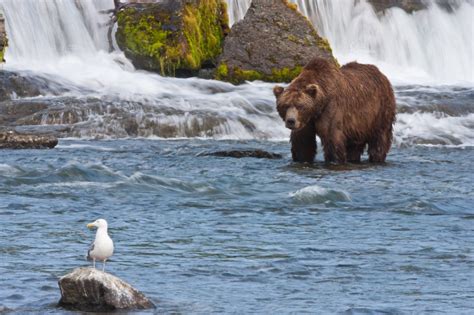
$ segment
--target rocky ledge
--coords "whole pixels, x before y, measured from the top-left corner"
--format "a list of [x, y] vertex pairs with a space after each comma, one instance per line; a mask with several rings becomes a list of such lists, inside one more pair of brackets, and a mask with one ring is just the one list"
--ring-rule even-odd
[[0, 149], [49, 149], [54, 148], [58, 144], [58, 140], [56, 137], [49, 135], [25, 134], [21, 134], [11, 131], [0, 131]]
[[154, 304], [143, 294], [131, 286], [120, 279], [112, 275], [93, 268], [76, 268], [70, 273], [60, 278], [58, 283], [61, 291], [61, 298], [57, 306], [70, 310], [75, 310], [87, 312], [104, 312], [118, 310], [145, 309], [154, 308]]

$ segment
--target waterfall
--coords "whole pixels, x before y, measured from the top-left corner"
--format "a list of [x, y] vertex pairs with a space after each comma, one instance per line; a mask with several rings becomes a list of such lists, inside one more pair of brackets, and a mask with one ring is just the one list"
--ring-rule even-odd
[[48, 63], [66, 55], [89, 56], [99, 50], [108, 50], [108, 45], [106, 34], [106, 24], [109, 18], [108, 16], [99, 12], [113, 7], [113, 0], [75, 1], [67, 0], [63, 1], [31, 0], [0, 0], [0, 8], [6, 13], [6, 24], [9, 41], [9, 47], [7, 51], [7, 57], [10, 63]]
[[[455, 84], [461, 83], [470, 85], [474, 84], [474, 27], [473, 23], [474, 11], [474, 2], [470, 0], [458, 1], [453, 12], [448, 12], [432, 1], [427, 9], [410, 14], [398, 8], [390, 8], [383, 14], [377, 15], [370, 4], [365, 0], [290, 0], [298, 5], [299, 10], [308, 17], [323, 36], [327, 37], [333, 48], [335, 56], [343, 63], [355, 60], [360, 62], [377, 64], [396, 83]], [[252, 0], [228, 0], [230, 8], [239, 8], [229, 14], [238, 20], [244, 17], [242, 8], [248, 8]]]
[[[221, 139], [288, 139], [289, 134], [275, 110], [275, 102], [270, 83], [252, 82], [238, 86], [223, 82], [193, 78], [185, 79], [170, 78], [143, 71], [137, 71], [120, 50], [110, 52], [107, 36], [109, 16], [106, 11], [113, 8], [113, 0], [0, 0], [0, 10], [4, 12], [9, 45], [6, 55], [7, 63], [0, 66], [4, 69], [41, 79], [50, 90], [42, 95], [41, 102], [51, 105], [41, 118], [40, 125], [67, 125], [70, 131], [66, 136], [81, 137], [137, 137], [209, 137]], [[428, 9], [410, 14], [395, 8], [387, 10], [384, 15], [377, 15], [366, 0], [292, 0], [314, 24], [321, 34], [329, 39], [335, 54], [341, 63], [354, 60], [376, 64], [384, 71], [396, 86], [398, 103], [401, 109], [395, 129], [395, 139], [400, 143], [437, 143], [460, 145], [473, 145], [474, 141], [472, 104], [473, 68], [473, 29], [474, 3], [470, 0], [461, 0], [452, 13], [432, 4]], [[251, 0], [227, 0], [231, 24], [243, 18]], [[427, 112], [417, 114], [417, 105], [423, 105]], [[430, 87], [417, 87], [420, 83]], [[447, 114], [437, 112], [442, 108]]]

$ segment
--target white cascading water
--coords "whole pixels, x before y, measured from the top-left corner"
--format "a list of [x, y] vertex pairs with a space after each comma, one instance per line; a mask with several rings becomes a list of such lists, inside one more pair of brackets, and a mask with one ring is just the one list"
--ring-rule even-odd
[[[427, 9], [410, 14], [398, 8], [387, 9], [385, 14], [377, 15], [370, 4], [365, 0], [290, 0], [298, 5], [299, 10], [309, 18], [323, 36], [327, 37], [332, 46], [334, 53], [341, 63], [345, 63], [356, 60], [360, 62], [377, 64], [396, 84], [455, 84], [470, 85], [474, 84], [474, 4], [471, 0], [459, 1], [454, 12], [449, 12], [439, 7], [433, 0]], [[231, 0], [231, 8], [238, 5], [240, 9], [233, 14], [239, 14], [235, 19], [242, 19], [252, 0]]]
[[[221, 82], [196, 79], [165, 78], [158, 75], [136, 70], [121, 52], [108, 53], [107, 30], [108, 15], [101, 13], [113, 7], [113, 0], [76, 1], [72, 0], [0, 0], [0, 9], [4, 11], [10, 43], [6, 56], [5, 69], [38, 75], [69, 87], [69, 95], [79, 98], [94, 97], [116, 102], [117, 106], [125, 106], [132, 101], [156, 108], [159, 113], [151, 115], [146, 109], [135, 107], [131, 108], [142, 131], [139, 135], [146, 136], [155, 134], [145, 129], [149, 121], [179, 126], [175, 137], [197, 136], [219, 138], [248, 139], [287, 139], [289, 134], [275, 112], [271, 84], [255, 82], [237, 86]], [[470, 0], [460, 1], [460, 6], [451, 14], [433, 4], [427, 9], [410, 15], [399, 9], [391, 9], [381, 16], [377, 16], [365, 0], [292, 0], [315, 25], [321, 34], [329, 39], [336, 56], [342, 63], [353, 60], [377, 64], [396, 85], [428, 84], [432, 86], [449, 85], [461, 85], [470, 87], [474, 86], [472, 16], [474, 16], [474, 3]], [[430, 134], [453, 134], [464, 145], [474, 145], [473, 125], [474, 114], [460, 117], [447, 117], [428, 113], [423, 115], [401, 114], [395, 129], [398, 144], [415, 137], [430, 138]], [[98, 120], [96, 129], [92, 128], [80, 136], [100, 136], [108, 128], [108, 135], [122, 136], [127, 134], [119, 124], [112, 122], [107, 128], [103, 127], [106, 113], [91, 113], [89, 120]], [[250, 0], [228, 0], [231, 23], [241, 19], [250, 5]], [[220, 122], [209, 131], [189, 133], [190, 126], [205, 125], [209, 116]], [[177, 111], [169, 113], [170, 108]]]

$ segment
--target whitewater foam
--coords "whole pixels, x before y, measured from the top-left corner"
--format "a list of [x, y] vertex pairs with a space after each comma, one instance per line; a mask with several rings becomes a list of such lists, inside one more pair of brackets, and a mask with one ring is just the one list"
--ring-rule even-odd
[[[38, 97], [42, 102], [55, 101], [67, 110], [77, 113], [78, 119], [67, 136], [94, 138], [140, 137], [165, 138], [262, 139], [279, 141], [288, 139], [290, 132], [285, 128], [275, 110], [275, 103], [271, 83], [251, 82], [239, 86], [212, 80], [167, 78], [143, 71], [136, 71], [121, 51], [108, 53], [107, 30], [108, 15], [100, 13], [113, 7], [113, 0], [84, 1], [64, 0], [39, 1], [33, 0], [0, 0], [0, 6], [5, 12], [10, 45], [7, 51], [5, 69], [19, 72], [27, 76], [37, 76], [50, 83], [51, 92]], [[396, 84], [429, 83], [431, 87], [413, 87], [413, 96], [403, 96], [404, 105], [410, 106], [414, 103], [427, 102], [416, 93], [431, 88], [434, 93], [449, 94], [455, 88], [437, 85], [449, 83], [474, 86], [472, 20], [474, 5], [471, 1], [461, 1], [459, 8], [450, 13], [433, 4], [425, 11], [409, 14], [395, 8], [386, 11], [385, 15], [376, 15], [366, 1], [343, 0], [339, 1], [317, 0], [310, 1], [294, 0], [302, 11], [330, 41], [340, 62], [356, 60], [378, 64]], [[472, 146], [474, 135], [471, 110], [464, 106], [462, 116], [441, 116], [437, 113], [425, 114], [400, 113], [395, 127], [395, 143], [461, 145]], [[249, 1], [228, 0], [231, 19], [231, 23], [242, 18], [249, 5]], [[71, 124], [64, 115], [51, 117], [44, 114], [42, 124]]]
[[336, 189], [331, 189], [323, 187], [316, 185], [305, 187], [289, 194], [289, 196], [293, 198], [299, 202], [307, 204], [318, 203], [322, 203], [344, 201], [351, 201], [349, 193], [345, 191]]

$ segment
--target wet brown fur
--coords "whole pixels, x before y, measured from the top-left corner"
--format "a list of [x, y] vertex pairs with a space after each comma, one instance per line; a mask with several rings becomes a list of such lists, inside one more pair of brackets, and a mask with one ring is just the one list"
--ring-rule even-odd
[[287, 88], [275, 87], [274, 92], [277, 99], [277, 110], [285, 122], [288, 110], [293, 107], [297, 109], [296, 126], [291, 135], [292, 151], [293, 160], [301, 162], [313, 162], [316, 152], [315, 134], [320, 137], [323, 145], [325, 161], [341, 163], [352, 162], [359, 162], [367, 144], [370, 162], [384, 162], [392, 142], [392, 128], [395, 120], [396, 106], [393, 90], [389, 81], [374, 65], [367, 65], [351, 62], [339, 68], [331, 62], [321, 58], [316, 58], [307, 64], [299, 76], [293, 80]]

